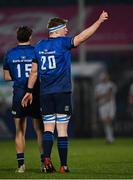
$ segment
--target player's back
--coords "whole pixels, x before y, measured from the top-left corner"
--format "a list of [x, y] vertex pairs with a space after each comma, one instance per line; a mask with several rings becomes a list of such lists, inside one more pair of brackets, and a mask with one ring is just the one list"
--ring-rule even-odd
[[45, 94], [63, 92], [70, 92], [71, 90], [71, 69], [70, 71], [71, 58], [70, 49], [72, 48], [71, 39], [72, 38], [66, 37], [58, 37], [56, 38], [48, 38], [50, 39], [40, 41], [36, 46], [35, 49], [37, 60], [39, 67], [39, 73], [41, 80], [41, 94]]
[[11, 75], [12, 79], [14, 82], [14, 87], [19, 87], [23, 88], [27, 87], [27, 84], [30, 71], [31, 71], [32, 61], [35, 57], [34, 51], [34, 47], [30, 45], [19, 45], [15, 47], [8, 51], [5, 57], [5, 65], [3, 66], [7, 66], [8, 69]]

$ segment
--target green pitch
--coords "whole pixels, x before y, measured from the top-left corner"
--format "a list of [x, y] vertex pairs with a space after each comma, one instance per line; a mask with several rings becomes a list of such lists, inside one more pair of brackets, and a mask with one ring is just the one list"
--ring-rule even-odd
[[[82, 139], [70, 140], [69, 145], [69, 158], [68, 162], [71, 172], [67, 174], [61, 174], [57, 172], [52, 174], [41, 173], [39, 169], [40, 164], [39, 159], [39, 155], [36, 141], [27, 141], [26, 144], [25, 162], [26, 166], [26, 172], [23, 174], [16, 174], [15, 169], [17, 164], [16, 161], [15, 148], [14, 141], [4, 141], [0, 142], [0, 178], [3, 179], [61, 179], [133, 179], [133, 138], [126, 138], [124, 139], [116, 139], [115, 143], [111, 145], [105, 143], [103, 139]], [[59, 168], [59, 164], [58, 155], [56, 147], [56, 141], [54, 145], [52, 160], [53, 158], [53, 162], [58, 172]]]

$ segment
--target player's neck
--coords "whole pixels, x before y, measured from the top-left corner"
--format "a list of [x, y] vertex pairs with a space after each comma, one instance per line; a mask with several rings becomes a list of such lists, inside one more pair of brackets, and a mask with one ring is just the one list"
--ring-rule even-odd
[[56, 34], [52, 34], [48, 36], [51, 38], [55, 38], [60, 36]]
[[50, 38], [55, 38], [63, 36], [59, 33], [55, 32], [51, 33], [49, 35]]
[[18, 45], [30, 45], [30, 41], [26, 42], [22, 42], [24, 43], [21, 42], [18, 42]]

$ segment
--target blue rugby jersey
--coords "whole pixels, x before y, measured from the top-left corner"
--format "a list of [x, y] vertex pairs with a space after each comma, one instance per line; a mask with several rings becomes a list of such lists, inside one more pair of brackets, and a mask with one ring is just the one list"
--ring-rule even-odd
[[32, 64], [32, 60], [35, 59], [34, 47], [30, 45], [19, 45], [11, 49], [6, 53], [4, 61], [3, 69], [8, 70], [9, 70], [10, 73], [13, 81], [14, 81], [14, 83], [13, 87], [19, 87], [24, 89], [27, 88], [28, 78], [31, 70]]
[[70, 50], [74, 47], [73, 42], [73, 38], [69, 37], [58, 37], [56, 38], [49, 38], [46, 40], [42, 40], [38, 43], [36, 44], [35, 48], [36, 60], [35, 58], [34, 62], [38, 63], [38, 67], [40, 80], [40, 91], [41, 95], [43, 94], [47, 94], [63, 92], [71, 92], [71, 54]]

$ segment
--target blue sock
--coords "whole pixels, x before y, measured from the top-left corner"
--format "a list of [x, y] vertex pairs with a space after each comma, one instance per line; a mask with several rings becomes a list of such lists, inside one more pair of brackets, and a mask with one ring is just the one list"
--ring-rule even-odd
[[48, 157], [49, 159], [51, 155], [51, 152], [54, 140], [54, 134], [53, 133], [49, 131], [45, 131], [43, 135], [43, 139], [44, 151], [44, 158]]
[[61, 165], [62, 167], [62, 165], [66, 166], [67, 165], [67, 161], [68, 149], [68, 137], [58, 137], [58, 151], [60, 159]]
[[18, 153], [16, 154], [18, 163], [18, 168], [22, 165], [24, 164], [24, 153]]

